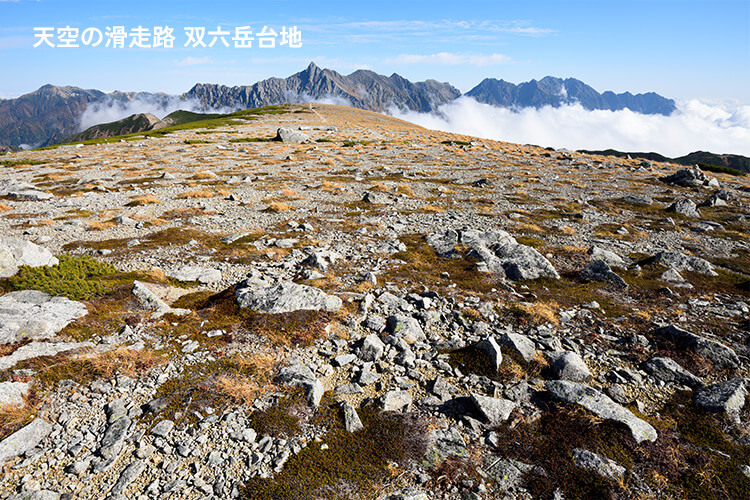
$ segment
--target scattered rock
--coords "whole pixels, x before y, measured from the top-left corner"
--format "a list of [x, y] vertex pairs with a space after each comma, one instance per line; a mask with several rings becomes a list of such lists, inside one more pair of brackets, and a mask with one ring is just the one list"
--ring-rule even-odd
[[620, 288], [627, 288], [628, 286], [626, 282], [618, 275], [612, 271], [609, 265], [604, 260], [596, 260], [581, 270], [581, 277], [590, 281], [602, 281], [611, 283]]
[[502, 362], [502, 355], [500, 347], [493, 336], [489, 335], [483, 340], [476, 344], [476, 349], [485, 355], [497, 372]]
[[387, 318], [386, 323], [386, 328], [388, 332], [395, 337], [400, 338], [409, 343], [420, 341], [424, 341], [426, 338], [424, 333], [418, 321], [413, 317], [402, 315], [395, 315]]
[[324, 392], [324, 388], [322, 384], [308, 367], [303, 365], [290, 365], [282, 368], [273, 381], [279, 384], [303, 388], [306, 392], [307, 403], [318, 407], [322, 398]]
[[29, 391], [29, 384], [24, 382], [7, 382], [0, 382], [0, 407], [5, 406], [23, 406], [25, 403], [25, 397]]
[[668, 325], [655, 330], [653, 335], [675, 342], [678, 347], [682, 347], [688, 349], [722, 367], [729, 368], [734, 368], [739, 366], [739, 359], [734, 350], [723, 344], [716, 341], [710, 340], [687, 331], [673, 325]]
[[412, 403], [412, 396], [406, 391], [395, 390], [393, 391], [388, 391], [381, 396], [380, 401], [381, 408], [385, 411], [407, 411]]
[[686, 187], [699, 187], [708, 182], [706, 175], [697, 167], [690, 169], [688, 168], [680, 170], [673, 174], [661, 178], [660, 181], [670, 184]]
[[307, 134], [290, 128], [281, 127], [277, 129], [277, 134], [274, 140], [283, 142], [284, 143], [301, 143], [309, 140], [310, 138]]
[[578, 448], [572, 449], [573, 461], [576, 466], [583, 469], [592, 471], [605, 478], [616, 481], [624, 477], [627, 471], [626, 469], [612, 460], [590, 451]]
[[459, 257], [458, 253], [454, 250], [459, 240], [459, 235], [457, 231], [448, 228], [437, 232], [428, 234], [426, 238], [427, 243], [433, 248], [438, 255], [442, 257], [455, 258]]
[[671, 205], [667, 209], [668, 212], [672, 212], [681, 214], [689, 217], [700, 218], [701, 216], [696, 204], [691, 200], [683, 198], [676, 201]]
[[665, 382], [681, 384], [695, 389], [703, 386], [702, 380], [685, 369], [669, 357], [655, 357], [643, 363], [641, 368], [655, 378]]
[[586, 382], [592, 377], [591, 373], [580, 355], [574, 352], [568, 351], [554, 353], [551, 355], [552, 361], [552, 368], [557, 378], [563, 380], [567, 380], [575, 382]]
[[669, 252], [659, 252], [654, 257], [656, 262], [668, 268], [672, 268], [679, 271], [689, 271], [714, 276], [718, 276], [714, 269], [712, 264], [704, 259], [698, 257], [686, 255], [679, 252], [667, 251]]
[[223, 277], [221, 271], [214, 269], [207, 269], [196, 266], [185, 266], [175, 271], [167, 273], [167, 276], [183, 282], [197, 282], [203, 284], [219, 283]]
[[646, 440], [653, 441], [657, 440], [657, 432], [651, 425], [637, 417], [631, 412], [600, 392], [586, 385], [574, 382], [561, 380], [546, 382], [545, 387], [553, 397], [567, 403], [580, 405], [601, 418], [618, 422], [627, 426], [636, 442], [640, 443]]
[[375, 361], [381, 358], [384, 352], [385, 345], [379, 337], [373, 333], [364, 337], [359, 353], [359, 357], [364, 361]]
[[486, 420], [490, 426], [496, 426], [508, 419], [511, 413], [516, 407], [516, 403], [508, 400], [497, 398], [483, 396], [472, 392], [471, 399], [477, 409]]
[[342, 409], [343, 407], [343, 412], [345, 428], [347, 432], [355, 432], [359, 430], [363, 429], [363, 425], [358, 415], [356, 410], [353, 406], [348, 403], [344, 403]]
[[136, 280], [134, 283], [132, 291], [133, 295], [141, 302], [144, 307], [152, 311], [152, 317], [157, 318], [167, 314], [173, 314], [179, 316], [185, 315], [190, 313], [190, 310], [185, 309], [173, 308], [162, 300], [144, 283]]

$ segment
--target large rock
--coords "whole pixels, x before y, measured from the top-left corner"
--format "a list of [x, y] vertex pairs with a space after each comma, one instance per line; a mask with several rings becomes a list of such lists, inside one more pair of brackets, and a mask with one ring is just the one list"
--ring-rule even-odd
[[510, 349], [523, 359], [524, 362], [529, 363], [533, 361], [537, 352], [534, 342], [526, 336], [524, 335], [511, 332], [505, 332], [500, 337], [500, 344]]
[[598, 454], [579, 448], [574, 448], [572, 451], [573, 461], [576, 466], [583, 469], [592, 471], [605, 478], [615, 481], [622, 478], [626, 472], [626, 468], [607, 458]]
[[319, 405], [324, 393], [324, 388], [321, 382], [315, 376], [310, 368], [304, 365], [296, 364], [283, 367], [273, 380], [278, 384], [301, 388], [306, 391], [306, 397], [308, 404], [315, 406]]
[[10, 368], [22, 361], [42, 356], [53, 356], [62, 352], [92, 347], [96, 344], [89, 342], [58, 342], [54, 343], [50, 342], [31, 342], [28, 344], [24, 345], [17, 349], [11, 354], [7, 356], [0, 357], [0, 371]]
[[439, 256], [453, 258], [459, 257], [455, 249], [455, 248], [459, 240], [458, 232], [453, 229], [448, 228], [427, 235], [426, 238], [427, 243], [432, 247]]
[[494, 337], [495, 336], [489, 335], [484, 339], [476, 344], [476, 349], [484, 355], [492, 365], [497, 372], [502, 362], [502, 356], [501, 349]]
[[331, 265], [332, 265], [343, 258], [343, 256], [337, 252], [330, 250], [318, 250], [310, 254], [301, 264], [314, 267], [319, 269], [323, 272], [327, 272]]
[[673, 383], [684, 385], [695, 389], [703, 386], [702, 380], [685, 369], [669, 357], [656, 357], [647, 361], [642, 364], [642, 369], [648, 373], [656, 379], [664, 382]]
[[498, 274], [512, 281], [549, 277], [559, 279], [559, 275], [550, 262], [532, 247], [520, 244], [509, 234], [504, 231], [482, 232], [474, 230], [463, 230], [461, 236], [461, 242], [472, 250], [472, 254], [479, 259], [478, 271]]
[[660, 180], [665, 183], [687, 187], [699, 187], [708, 182], [708, 179], [704, 173], [697, 167], [691, 169], [688, 168], [680, 170], [675, 173], [661, 178]]
[[220, 270], [214, 269], [208, 269], [197, 266], [184, 266], [176, 271], [168, 272], [167, 276], [183, 282], [197, 282], [203, 284], [208, 284], [220, 282], [222, 278], [222, 274]]
[[0, 297], [0, 344], [14, 343], [29, 338], [34, 340], [51, 338], [72, 321], [85, 316], [88, 312], [84, 304], [62, 297], [56, 297], [40, 291], [32, 290], [25, 290], [8, 293]]
[[33, 267], [52, 266], [59, 264], [59, 260], [55, 257], [46, 249], [31, 242], [22, 239], [10, 237], [0, 237], [0, 278], [10, 277], [17, 273], [21, 265]]
[[585, 382], [589, 380], [592, 375], [583, 359], [577, 353], [570, 351], [555, 352], [551, 355], [552, 363], [552, 368], [557, 378], [563, 380], [568, 380], [576, 382]]
[[21, 429], [12, 434], [0, 442], [0, 465], [6, 461], [21, 455], [34, 448], [47, 436], [52, 432], [52, 425], [39, 418], [37, 418]]
[[370, 334], [365, 337], [362, 342], [362, 345], [359, 352], [359, 357], [365, 361], [376, 361], [384, 354], [385, 345], [379, 337], [375, 334]]
[[399, 390], [395, 390], [384, 393], [381, 397], [379, 402], [381, 407], [384, 411], [407, 411], [412, 403], [412, 397], [408, 392]]
[[289, 128], [282, 127], [277, 130], [277, 134], [275, 140], [280, 141], [286, 143], [299, 143], [304, 142], [310, 139], [308, 135], [300, 131]]
[[0, 407], [5, 406], [23, 406], [25, 403], [24, 397], [28, 394], [30, 384], [22, 382], [9, 382], [0, 382]]
[[29, 201], [43, 201], [56, 198], [53, 194], [41, 191], [34, 185], [24, 182], [10, 179], [8, 180], [0, 180], [0, 197], [7, 197], [18, 200]]
[[123, 495], [129, 485], [141, 475], [147, 466], [146, 462], [139, 460], [135, 460], [126, 467], [115, 484], [110, 491], [111, 496], [116, 497], [119, 495]]
[[356, 432], [364, 428], [362, 423], [355, 408], [351, 404], [344, 402], [342, 407], [344, 420], [345, 430], [348, 432]]
[[191, 310], [178, 308], [173, 308], [161, 299], [149, 288], [147, 284], [136, 280], [132, 290], [133, 295], [139, 300], [144, 307], [152, 311], [152, 317], [157, 318], [167, 314], [173, 314], [179, 316], [189, 314]]
[[747, 393], [746, 382], [744, 378], [737, 378], [714, 384], [699, 389], [694, 396], [694, 403], [698, 406], [708, 411], [716, 413], [722, 413], [737, 414], [744, 406]]
[[286, 313], [301, 310], [313, 310], [336, 311], [342, 306], [342, 300], [335, 296], [327, 294], [320, 289], [287, 281], [268, 287], [257, 289], [249, 288], [244, 280], [238, 284], [235, 290], [236, 301], [241, 306], [257, 312], [271, 314]]
[[616, 403], [607, 396], [589, 386], [575, 382], [558, 380], [559, 381], [549, 381], [544, 385], [553, 397], [561, 401], [572, 404], [578, 404], [601, 418], [618, 422], [627, 426], [636, 442], [640, 443], [646, 440], [654, 442], [657, 438], [657, 432], [650, 424], [639, 418], [626, 408]]
[[110, 462], [115, 460], [120, 455], [131, 424], [131, 419], [127, 416], [122, 416], [109, 424], [103, 436], [97, 452], [101, 457]]
[[698, 257], [687, 255], [679, 252], [667, 251], [657, 253], [654, 257], [656, 262], [668, 268], [672, 268], [679, 271], [689, 271], [714, 276], [718, 275], [714, 270], [713, 265], [704, 259]]
[[626, 262], [617, 254], [611, 251], [594, 246], [589, 249], [588, 253], [593, 261], [600, 260], [604, 261], [607, 265], [611, 267], [615, 267], [626, 268], [627, 266]]
[[416, 319], [410, 316], [400, 315], [395, 315], [387, 318], [386, 323], [386, 328], [388, 332], [395, 337], [402, 339], [408, 343], [423, 341], [426, 339], [424, 332], [419, 323]]
[[425, 461], [431, 466], [435, 466], [439, 464], [449, 457], [469, 458], [469, 453], [466, 443], [461, 434], [455, 427], [450, 427], [446, 429], [436, 428], [429, 433], [429, 439], [430, 445], [425, 456]]
[[691, 200], [686, 198], [676, 200], [672, 205], [670, 205], [667, 209], [668, 212], [672, 212], [684, 215], [688, 217], [700, 218], [701, 215], [698, 209], [696, 204]]
[[655, 330], [654, 335], [674, 342], [678, 347], [682, 347], [688, 349], [722, 367], [729, 368], [736, 368], [740, 362], [738, 357], [735, 351], [729, 347], [719, 342], [705, 338], [682, 329], [673, 325], [668, 325]]
[[490, 426], [496, 426], [507, 420], [513, 410], [517, 405], [512, 401], [504, 399], [483, 396], [472, 392], [471, 399], [477, 409]]
[[620, 288], [627, 288], [628, 286], [622, 277], [613, 272], [608, 264], [603, 260], [596, 260], [591, 263], [582, 269], [580, 273], [582, 278], [591, 281], [599, 281], [611, 283]]

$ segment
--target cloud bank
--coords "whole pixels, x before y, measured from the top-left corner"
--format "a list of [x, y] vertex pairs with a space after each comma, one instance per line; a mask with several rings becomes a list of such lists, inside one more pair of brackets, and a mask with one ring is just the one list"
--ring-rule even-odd
[[144, 113], [151, 113], [160, 119], [177, 110], [182, 110], [200, 113], [231, 113], [237, 109], [204, 109], [197, 99], [182, 99], [178, 97], [161, 94], [141, 94], [132, 100], [123, 101], [108, 97], [103, 100], [95, 102], [89, 105], [80, 117], [79, 131], [83, 131], [92, 126], [104, 123], [114, 122], [135, 114]]
[[635, 152], [657, 152], [669, 157], [678, 157], [699, 150], [750, 156], [750, 106], [722, 103], [712, 103], [696, 100], [678, 102], [676, 111], [670, 116], [638, 114], [629, 110], [616, 111], [588, 110], [577, 104], [560, 107], [526, 108], [516, 111], [480, 103], [469, 97], [463, 96], [453, 102], [441, 105], [436, 113], [405, 112], [394, 108], [389, 111], [391, 115], [428, 128], [509, 142], [572, 149], [612, 149]]

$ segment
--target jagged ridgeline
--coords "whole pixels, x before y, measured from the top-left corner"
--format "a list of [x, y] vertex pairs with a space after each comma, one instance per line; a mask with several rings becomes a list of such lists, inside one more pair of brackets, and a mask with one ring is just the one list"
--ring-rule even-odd
[[[198, 84], [180, 96], [142, 92], [113, 92], [109, 94], [100, 91], [49, 85], [15, 99], [0, 100], [0, 146], [18, 147], [22, 145], [47, 146], [68, 139], [79, 131], [81, 116], [90, 105], [102, 107], [116, 106], [141, 101], [149, 103], [149, 108], [169, 106], [209, 113], [213, 110], [239, 110], [288, 103], [324, 100], [348, 105], [362, 109], [383, 112], [393, 107], [403, 110], [431, 112], [461, 96], [461, 92], [448, 83], [431, 80], [412, 82], [396, 74], [386, 76], [367, 70], [359, 70], [345, 76], [329, 69], [322, 69], [311, 63], [305, 70], [285, 78], [270, 78], [251, 85], [230, 87], [217, 84]], [[576, 102], [586, 109], [631, 110], [646, 114], [670, 114], [675, 108], [674, 101], [653, 93], [641, 94], [598, 92], [579, 80], [547, 77], [516, 85], [502, 80], [486, 79], [466, 94], [482, 103], [513, 108], [556, 106]], [[126, 126], [135, 131], [151, 119], [139, 116]]]
[[406, 500], [750, 498], [750, 413], [746, 384], [750, 373], [750, 187], [748, 176], [651, 159], [554, 150], [430, 130], [383, 114], [341, 105], [293, 102], [211, 116], [181, 111], [159, 120], [144, 115], [92, 129], [91, 134], [129, 133], [0, 156], [0, 489], [3, 500], [147, 498], [289, 500], [343, 499]]

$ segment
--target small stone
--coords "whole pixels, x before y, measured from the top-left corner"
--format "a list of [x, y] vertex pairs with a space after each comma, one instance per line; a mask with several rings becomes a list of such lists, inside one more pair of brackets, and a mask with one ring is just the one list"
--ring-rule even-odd
[[347, 403], [344, 403], [342, 408], [344, 417], [345, 428], [347, 432], [355, 432], [359, 430], [363, 429], [363, 425], [359, 417], [355, 408], [351, 405]]
[[173, 421], [165, 419], [159, 422], [151, 429], [150, 434], [160, 437], [166, 438], [171, 432], [175, 425]]

